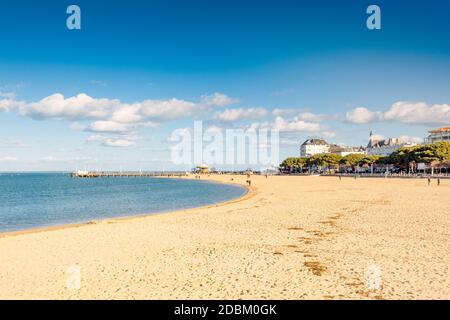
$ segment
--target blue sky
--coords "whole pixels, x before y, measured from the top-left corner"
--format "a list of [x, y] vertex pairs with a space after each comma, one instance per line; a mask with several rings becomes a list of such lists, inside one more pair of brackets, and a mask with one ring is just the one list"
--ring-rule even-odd
[[[450, 3], [436, 0], [426, 1], [247, 1], [56, 1], [37, 1], [1, 1], [0, 13], [0, 170], [73, 170], [78, 168], [125, 169], [171, 169], [168, 135], [175, 129], [192, 127], [195, 119], [203, 120], [206, 126], [225, 128], [244, 128], [254, 125], [275, 127], [281, 131], [281, 158], [298, 154], [299, 144], [308, 137], [324, 137], [330, 142], [351, 145], [365, 145], [369, 130], [386, 137], [402, 136], [412, 140], [425, 137], [428, 129], [450, 123]], [[66, 7], [76, 3], [81, 9], [82, 29], [69, 31], [66, 27]], [[373, 3], [381, 7], [382, 30], [368, 30], [366, 8]], [[130, 104], [142, 111], [133, 113]]]

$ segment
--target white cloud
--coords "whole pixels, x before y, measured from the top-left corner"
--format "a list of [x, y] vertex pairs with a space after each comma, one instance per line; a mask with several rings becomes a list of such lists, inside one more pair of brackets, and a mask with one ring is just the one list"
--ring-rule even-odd
[[275, 118], [271, 128], [278, 130], [282, 132], [284, 131], [289, 132], [317, 132], [321, 130], [320, 124], [312, 122], [309, 122], [295, 118], [291, 120], [286, 120], [279, 116]]
[[445, 125], [450, 123], [450, 105], [446, 104], [439, 104], [429, 105], [424, 102], [395, 102], [388, 110], [383, 112], [379, 111], [374, 112], [362, 107], [351, 110], [346, 115], [346, 119], [348, 122], [360, 124], [382, 121], [401, 122], [401, 123], [427, 125]]
[[[201, 96], [198, 102], [193, 102], [174, 98], [163, 100], [154, 100], [150, 99], [132, 103], [124, 103], [117, 99], [99, 98], [94, 98], [83, 93], [67, 98], [58, 92], [35, 102], [16, 101], [15, 96], [10, 95], [6, 98], [0, 100], [0, 110], [7, 111], [15, 111], [21, 115], [41, 120], [49, 119], [73, 121], [70, 127], [75, 130], [83, 130], [107, 134], [130, 134], [142, 127], [151, 128], [156, 127], [162, 122], [203, 115], [215, 106], [221, 107], [238, 101], [220, 93]], [[134, 145], [135, 140], [127, 138], [108, 137], [104, 135], [97, 141], [106, 146], [113, 146], [122, 147]], [[94, 121], [87, 125], [82, 124], [77, 121]]]
[[294, 116], [301, 120], [308, 121], [316, 122], [320, 122], [328, 120], [332, 120], [336, 118], [336, 116], [334, 115], [321, 114], [317, 114], [307, 111], [303, 111], [300, 109], [290, 108], [286, 109], [282, 108], [277, 108], [271, 111], [274, 116]]
[[75, 121], [78, 120], [110, 120], [123, 123], [146, 123], [153, 121], [166, 121], [203, 114], [209, 107], [220, 106], [224, 106], [237, 101], [223, 94], [217, 93], [202, 96], [199, 103], [173, 98], [164, 100], [152, 100], [150, 99], [139, 102], [131, 103], [124, 103], [117, 99], [94, 98], [82, 93], [75, 96], [66, 98], [61, 93], [56, 93], [36, 102], [29, 103], [18, 101], [11, 97], [4, 99], [0, 99], [0, 109], [5, 111], [16, 110], [22, 115], [31, 117], [35, 119], [54, 119]]
[[121, 147], [119, 148], [134, 146], [136, 142], [125, 139], [117, 139], [109, 138], [104, 141], [101, 143], [105, 146], [112, 147]]
[[228, 122], [247, 119], [255, 119], [263, 117], [267, 115], [268, 113], [266, 109], [262, 108], [250, 108], [246, 109], [240, 108], [236, 108], [238, 109], [225, 109], [224, 111], [220, 112], [215, 115], [215, 119], [226, 122]]
[[102, 135], [92, 135], [87, 138], [86, 142], [99, 142], [101, 146], [110, 147], [121, 147], [119, 148], [135, 146], [137, 138], [135, 135], [112, 136], [114, 137]]
[[115, 133], [121, 133], [129, 131], [129, 127], [127, 125], [120, 123], [112, 121], [96, 121], [91, 124], [87, 130], [90, 131], [96, 132]]
[[349, 122], [357, 124], [361, 124], [375, 122], [380, 120], [382, 116], [380, 112], [373, 112], [363, 107], [358, 107], [346, 113], [346, 120]]
[[420, 137], [414, 136], [413, 136], [404, 135], [399, 137], [400, 140], [407, 143], [414, 143], [418, 144], [422, 143], [424, 139]]
[[192, 116], [201, 112], [205, 110], [202, 107], [192, 102], [190, 102], [173, 98], [169, 100], [147, 100], [142, 103], [139, 111], [143, 118], [147, 120], [151, 119], [156, 120], [173, 120], [186, 117]]
[[120, 101], [115, 99], [95, 99], [83, 93], [77, 95], [72, 97], [66, 98], [61, 93], [57, 93], [40, 100], [41, 101], [25, 104], [18, 108], [20, 114], [37, 119], [53, 119], [68, 120], [91, 119], [102, 119], [106, 118], [111, 114], [113, 110], [120, 106]]
[[450, 123], [450, 105], [446, 104], [436, 104], [430, 106], [423, 102], [414, 103], [402, 102], [394, 103], [389, 110], [384, 113], [384, 119], [388, 121], [397, 121], [405, 123], [409, 123], [431, 125], [447, 124]]
[[238, 99], [232, 98], [224, 94], [215, 92], [217, 93], [215, 93], [210, 95], [203, 95], [201, 98], [202, 105], [203, 104], [207, 106], [216, 106], [221, 107], [237, 103], [240, 101]]
[[0, 162], [14, 162], [18, 160], [16, 157], [6, 156], [2, 157], [0, 157]]
[[15, 100], [17, 95], [16, 94], [15, 92], [4, 92], [0, 91], [0, 98], [12, 100]]
[[25, 102], [14, 100], [16, 99], [5, 98], [7, 99], [1, 99], [0, 102], [0, 111], [6, 111], [6, 112], [14, 110], [20, 108], [25, 105]]

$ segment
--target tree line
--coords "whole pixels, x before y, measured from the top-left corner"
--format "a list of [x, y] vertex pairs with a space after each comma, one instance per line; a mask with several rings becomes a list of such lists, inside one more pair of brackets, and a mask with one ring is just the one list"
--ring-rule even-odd
[[392, 171], [406, 171], [412, 173], [418, 172], [418, 164], [423, 163], [432, 171], [437, 168], [446, 170], [450, 168], [450, 142], [438, 142], [432, 144], [420, 145], [409, 147], [403, 147], [395, 151], [390, 156], [377, 156], [362, 154], [350, 154], [343, 157], [337, 154], [318, 154], [308, 158], [298, 157], [290, 157], [284, 160], [280, 165], [280, 170], [289, 172], [334, 171], [347, 172], [349, 171], [356, 172], [360, 170], [364, 171], [377, 169], [386, 171], [387, 167]]

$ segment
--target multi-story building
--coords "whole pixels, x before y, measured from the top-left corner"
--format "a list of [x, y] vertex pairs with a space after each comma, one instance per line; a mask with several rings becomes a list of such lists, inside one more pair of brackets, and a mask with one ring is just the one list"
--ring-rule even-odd
[[303, 157], [310, 157], [314, 155], [319, 154], [329, 153], [330, 147], [330, 146], [325, 140], [317, 138], [307, 139], [304, 143], [301, 144], [300, 151], [300, 156]]
[[402, 141], [402, 139], [398, 138], [389, 138], [381, 140], [375, 138], [371, 131], [369, 139], [369, 142], [366, 149], [366, 153], [369, 155], [388, 156], [397, 150], [403, 147], [411, 147], [417, 144]]
[[428, 137], [424, 140], [428, 143], [441, 142], [450, 142], [450, 127], [445, 127], [436, 129], [429, 131]]
[[344, 157], [350, 154], [365, 154], [366, 152], [365, 148], [361, 147], [348, 147], [336, 145], [332, 145], [331, 144], [329, 153], [337, 154], [343, 157]]

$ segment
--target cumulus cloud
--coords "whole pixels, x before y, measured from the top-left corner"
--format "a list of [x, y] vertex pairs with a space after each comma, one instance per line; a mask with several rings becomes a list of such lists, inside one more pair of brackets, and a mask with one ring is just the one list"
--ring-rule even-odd
[[[17, 101], [13, 95], [0, 95], [0, 111], [16, 111], [18, 114], [40, 120], [50, 119], [72, 121], [71, 128], [75, 130], [82, 130], [106, 134], [117, 134], [132, 133], [142, 127], [155, 127], [162, 122], [203, 115], [214, 107], [222, 107], [237, 102], [237, 100], [220, 93], [215, 93], [211, 95], [204, 95], [196, 102], [188, 101], [174, 98], [162, 100], [154, 100], [150, 99], [126, 104], [118, 99], [95, 98], [83, 93], [70, 97], [65, 97], [60, 93], [55, 93], [36, 102]], [[135, 142], [128, 139], [108, 137], [103, 134], [102, 138], [94, 137], [89, 140], [95, 140], [106, 146], [131, 146]], [[92, 122], [86, 125], [82, 123], [87, 121]]]
[[423, 102], [414, 103], [402, 102], [394, 103], [389, 110], [384, 113], [384, 119], [390, 121], [398, 121], [408, 123], [431, 125], [447, 124], [450, 123], [450, 105], [446, 104], [435, 104], [430, 106]]
[[232, 98], [224, 94], [215, 92], [217, 93], [215, 93], [210, 95], [204, 95], [201, 97], [201, 101], [203, 105], [210, 106], [215, 106], [222, 107], [233, 104], [237, 103], [240, 101], [238, 99]]
[[360, 124], [376, 122], [381, 120], [382, 116], [383, 115], [379, 112], [373, 112], [363, 107], [358, 107], [346, 113], [346, 120], [351, 123]]
[[60, 93], [56, 93], [45, 98], [37, 102], [28, 103], [18, 107], [19, 112], [21, 115], [28, 116], [35, 119], [48, 119], [71, 120], [100, 119], [108, 117], [114, 109], [120, 105], [120, 101], [115, 99], [96, 99], [82, 93], [72, 97], [66, 98]]
[[319, 122], [335, 119], [335, 115], [317, 114], [307, 111], [303, 111], [300, 109], [291, 109], [293, 108], [285, 109], [281, 108], [277, 108], [272, 111], [273, 116], [294, 116], [298, 119], [306, 121]]
[[216, 114], [214, 118], [221, 121], [228, 122], [247, 119], [255, 119], [263, 117], [267, 115], [268, 113], [266, 109], [262, 108], [251, 108], [245, 109], [241, 108], [237, 108], [235, 109], [226, 109], [223, 111]]
[[129, 131], [129, 127], [127, 125], [113, 121], [96, 121], [91, 124], [88, 129], [90, 131], [96, 132], [113, 133], [121, 133]]
[[250, 124], [246, 129], [253, 130], [265, 129], [270, 130], [277, 130], [283, 133], [315, 133], [319, 134], [323, 133], [329, 136], [333, 135], [333, 132], [324, 130], [320, 124], [315, 122], [310, 122], [302, 120], [296, 117], [290, 119], [286, 119], [282, 117], [278, 116], [273, 121], [259, 122], [255, 122]]
[[18, 101], [13, 98], [0, 99], [0, 109], [8, 111], [15, 109], [22, 115], [31, 117], [35, 119], [54, 119], [75, 121], [78, 120], [110, 120], [122, 123], [134, 123], [154, 121], [167, 121], [195, 115], [202, 114], [207, 108], [217, 106], [221, 107], [235, 102], [235, 100], [223, 94], [217, 93], [202, 96], [199, 102], [192, 102], [174, 98], [165, 100], [152, 100], [150, 99], [139, 102], [129, 103], [124, 103], [117, 99], [98, 98], [94, 98], [82, 93], [75, 96], [66, 98], [61, 93], [56, 93], [36, 102], [29, 103]]
[[[195, 103], [177, 99], [173, 98], [168, 100], [146, 100], [139, 104], [132, 105], [131, 110], [135, 112], [134, 116], [147, 120], [165, 121], [172, 120], [192, 116], [196, 114], [200, 113], [205, 110], [202, 106]], [[116, 115], [112, 117], [118, 121], [121, 121], [121, 118]], [[131, 113], [129, 116], [133, 116]]]
[[22, 101], [18, 101], [14, 99], [9, 98], [5, 98], [0, 100], [0, 111], [5, 111], [7, 112], [18, 109], [24, 106], [26, 103]]
[[398, 122], [410, 124], [429, 125], [445, 125], [450, 123], [450, 105], [446, 104], [439, 104], [429, 105], [424, 102], [396, 102], [387, 111], [371, 111], [362, 107], [351, 110], [346, 115], [346, 120], [349, 122], [358, 124], [385, 121]]
[[286, 120], [278, 115], [275, 119], [272, 125], [273, 128], [282, 132], [284, 131], [289, 132], [317, 132], [321, 130], [320, 124], [313, 122], [309, 122], [296, 118], [290, 120]]

